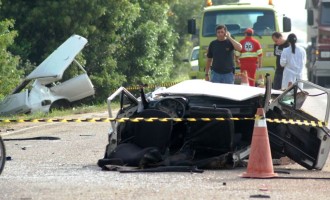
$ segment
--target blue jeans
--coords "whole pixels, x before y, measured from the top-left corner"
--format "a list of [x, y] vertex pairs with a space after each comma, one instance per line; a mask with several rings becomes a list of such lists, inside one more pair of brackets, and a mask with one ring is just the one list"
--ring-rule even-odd
[[221, 83], [234, 84], [234, 75], [231, 71], [231, 73], [221, 74], [218, 73], [212, 70], [211, 69], [210, 80], [211, 82], [216, 83]]

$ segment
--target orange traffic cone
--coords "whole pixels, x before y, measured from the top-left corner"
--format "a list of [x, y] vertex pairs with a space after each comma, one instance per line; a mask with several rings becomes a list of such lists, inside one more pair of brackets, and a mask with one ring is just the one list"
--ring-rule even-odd
[[249, 86], [248, 77], [247, 72], [248, 71], [244, 70], [241, 72], [241, 85], [245, 85]]
[[279, 175], [274, 173], [270, 147], [268, 134], [267, 127], [264, 110], [263, 108], [258, 108], [257, 110], [251, 145], [251, 150], [248, 161], [247, 172], [244, 172], [241, 176], [245, 178], [269, 178], [274, 177]]

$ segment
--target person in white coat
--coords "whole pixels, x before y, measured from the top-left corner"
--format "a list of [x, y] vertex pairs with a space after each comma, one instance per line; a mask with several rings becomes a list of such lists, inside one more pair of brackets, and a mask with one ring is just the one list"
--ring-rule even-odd
[[[280, 64], [283, 68], [284, 67], [282, 83], [281, 89], [284, 90], [290, 86], [295, 82], [300, 79], [302, 79], [303, 67], [305, 66], [306, 62], [306, 52], [304, 48], [297, 45], [296, 46], [297, 39], [296, 35], [292, 33], [288, 35], [287, 41], [289, 42], [290, 46], [286, 48], [283, 49], [280, 60]], [[299, 86], [302, 87], [302, 85]]]

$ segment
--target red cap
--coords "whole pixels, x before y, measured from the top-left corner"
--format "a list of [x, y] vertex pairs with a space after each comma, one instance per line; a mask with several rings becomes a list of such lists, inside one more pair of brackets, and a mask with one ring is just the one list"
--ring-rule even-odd
[[251, 28], [247, 28], [245, 31], [245, 33], [248, 33], [253, 34], [254, 32], [255, 31]]

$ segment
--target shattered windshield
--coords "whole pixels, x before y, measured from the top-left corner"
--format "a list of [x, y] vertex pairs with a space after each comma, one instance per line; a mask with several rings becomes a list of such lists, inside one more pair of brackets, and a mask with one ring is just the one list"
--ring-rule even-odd
[[320, 18], [320, 24], [329, 26], [330, 24], [330, 2], [324, 2], [321, 6], [323, 7], [321, 8], [322, 10]]
[[294, 95], [294, 88], [284, 95], [280, 102], [288, 106], [293, 107], [298, 110], [300, 110], [316, 118], [317, 120], [328, 123], [327, 126], [329, 129], [328, 109], [327, 111], [329, 94], [325, 91], [314, 87], [311, 87], [305, 84], [303, 91], [299, 86], [296, 92], [296, 95]]

